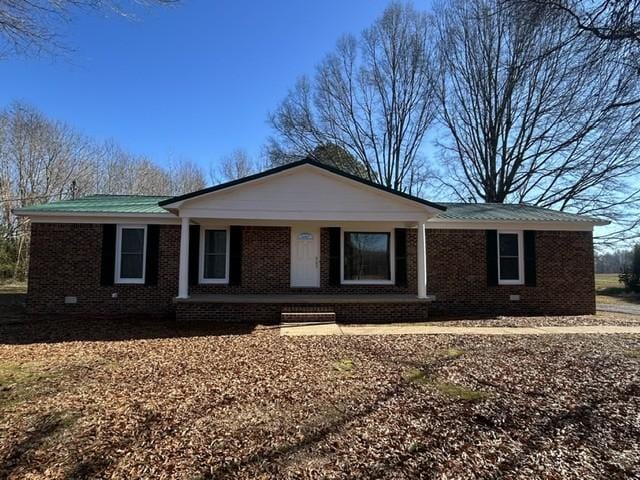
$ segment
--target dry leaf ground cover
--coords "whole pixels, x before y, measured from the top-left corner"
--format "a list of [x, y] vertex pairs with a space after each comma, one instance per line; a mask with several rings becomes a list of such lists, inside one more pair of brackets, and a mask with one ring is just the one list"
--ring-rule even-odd
[[427, 325], [477, 327], [534, 327], [557, 326], [593, 326], [597, 325], [618, 326], [640, 326], [640, 315], [606, 312], [598, 312], [594, 315], [566, 316], [541, 316], [525, 317], [501, 316], [493, 318], [435, 319]]
[[632, 478], [640, 469], [640, 336], [446, 336], [280, 337], [276, 328], [245, 328], [233, 332], [209, 326], [61, 319], [46, 319], [33, 323], [10, 321], [0, 323], [0, 478], [514, 478]]

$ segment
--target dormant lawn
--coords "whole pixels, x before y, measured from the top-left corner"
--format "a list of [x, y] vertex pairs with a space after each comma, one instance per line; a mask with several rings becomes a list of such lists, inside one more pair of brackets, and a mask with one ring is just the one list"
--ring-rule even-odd
[[[494, 478], [628, 478], [640, 471], [640, 335], [453, 336], [281, 337], [277, 329], [265, 327], [225, 331], [213, 327], [145, 322], [118, 322], [78, 319], [42, 319], [27, 324], [15, 315], [0, 323], [0, 478]], [[596, 321], [610, 324], [632, 322], [638, 318], [606, 316], [567, 319], [574, 323]]]

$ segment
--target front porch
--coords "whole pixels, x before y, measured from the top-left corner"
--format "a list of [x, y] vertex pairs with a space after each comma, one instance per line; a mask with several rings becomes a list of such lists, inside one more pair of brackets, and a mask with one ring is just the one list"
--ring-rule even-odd
[[430, 298], [427, 294], [426, 221], [445, 208], [421, 199], [382, 187], [311, 161], [306, 161], [249, 178], [164, 201], [159, 204], [180, 218], [178, 289], [174, 302], [177, 318], [198, 318], [223, 321], [279, 322], [282, 313], [293, 314], [314, 311], [335, 314], [336, 321], [408, 321], [425, 319]]
[[[250, 219], [220, 219], [196, 217], [183, 217], [181, 223], [179, 266], [179, 286], [176, 299], [180, 301], [231, 303], [270, 303], [310, 302], [333, 303], [344, 296], [344, 303], [377, 303], [384, 300], [393, 303], [428, 300], [425, 222], [400, 219], [394, 222], [314, 221], [261, 221]], [[220, 261], [219, 278], [212, 278], [207, 272], [207, 261], [213, 257]], [[220, 242], [209, 241], [210, 235], [219, 235]]]
[[[349, 323], [424, 321], [427, 317], [429, 304], [434, 298], [426, 294], [426, 263], [424, 232], [419, 223], [401, 222], [370, 222], [366, 224], [351, 222], [293, 222], [289, 225], [265, 226], [245, 221], [217, 222], [213, 228], [211, 219], [183, 219], [182, 234], [187, 252], [180, 256], [189, 260], [181, 264], [181, 291], [174, 301], [177, 320], [204, 320], [224, 322], [246, 322], [267, 324], [302, 321], [333, 321]], [[365, 232], [369, 236], [376, 235], [384, 241], [382, 262], [379, 255], [359, 271], [379, 273], [383, 278], [352, 280], [346, 276], [345, 238], [352, 232]], [[230, 268], [224, 281], [211, 283], [203, 282], [203, 252], [209, 251], [206, 245], [194, 245], [194, 239], [202, 240], [209, 231], [229, 232], [227, 264]], [[381, 268], [370, 268], [374, 262]], [[300, 285], [300, 278], [308, 281]]]

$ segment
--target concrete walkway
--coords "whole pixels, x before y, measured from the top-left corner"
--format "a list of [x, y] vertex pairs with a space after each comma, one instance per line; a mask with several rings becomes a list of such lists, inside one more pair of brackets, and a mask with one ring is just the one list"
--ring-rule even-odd
[[339, 325], [335, 323], [300, 324], [282, 324], [280, 330], [281, 336], [338, 335], [434, 335], [441, 334], [464, 335], [529, 335], [552, 334], [640, 334], [640, 326], [559, 326], [537, 327], [464, 327], [429, 325]]

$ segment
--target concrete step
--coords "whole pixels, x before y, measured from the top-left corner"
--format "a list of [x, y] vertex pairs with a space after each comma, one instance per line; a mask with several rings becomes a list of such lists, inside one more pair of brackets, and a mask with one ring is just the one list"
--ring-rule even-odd
[[335, 322], [336, 318], [335, 312], [321, 311], [287, 311], [281, 313], [281, 323], [323, 323], [331, 323]]

